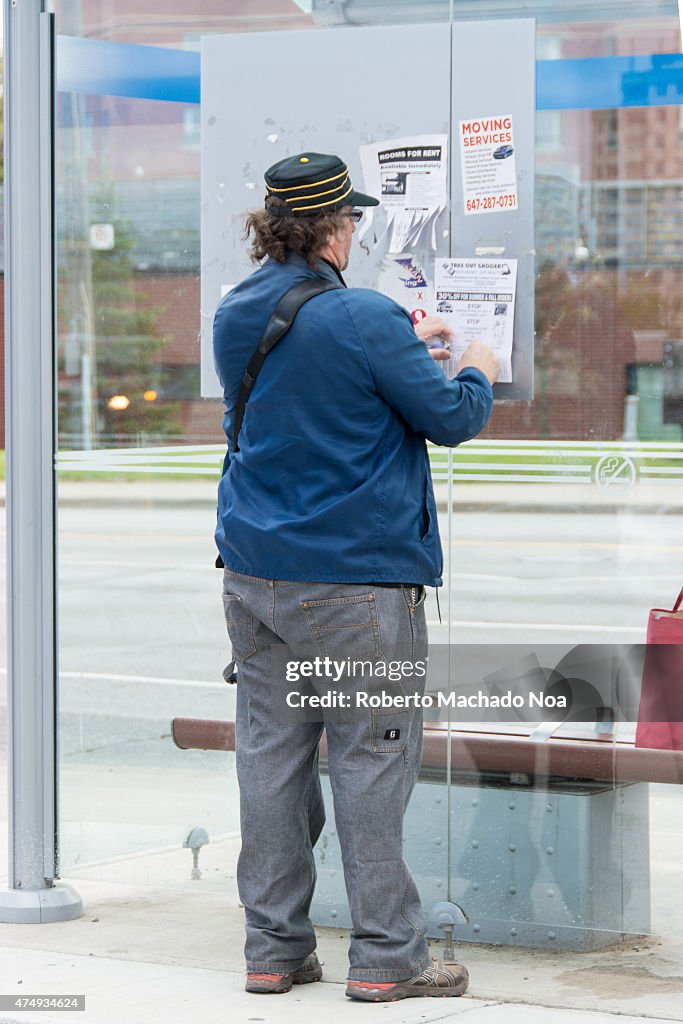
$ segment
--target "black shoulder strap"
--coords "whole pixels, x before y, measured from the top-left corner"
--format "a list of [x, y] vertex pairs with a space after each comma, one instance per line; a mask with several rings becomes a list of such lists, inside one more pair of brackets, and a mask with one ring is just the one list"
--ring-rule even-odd
[[233, 450], [238, 452], [238, 437], [245, 411], [246, 406], [258, 375], [267, 355], [288, 331], [302, 305], [315, 295], [342, 287], [342, 284], [316, 277], [304, 280], [290, 289], [279, 301], [267, 325], [261, 341], [252, 356], [242, 379], [235, 408], [233, 435]]

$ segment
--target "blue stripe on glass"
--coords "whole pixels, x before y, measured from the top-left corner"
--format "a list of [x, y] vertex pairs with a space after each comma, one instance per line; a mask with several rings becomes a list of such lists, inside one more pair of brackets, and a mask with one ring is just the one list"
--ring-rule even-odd
[[[200, 56], [198, 52], [63, 36], [57, 38], [57, 89], [62, 91], [198, 104], [200, 100]], [[683, 104], [683, 54], [655, 54], [637, 56], [547, 60], [536, 62], [537, 110], [616, 108]]]
[[56, 51], [57, 90], [61, 91], [199, 104], [200, 100], [200, 54], [196, 52], [67, 36], [58, 36]]
[[570, 59], [538, 61], [536, 65], [537, 110], [617, 108], [683, 104], [683, 54], [655, 54], [638, 56]]

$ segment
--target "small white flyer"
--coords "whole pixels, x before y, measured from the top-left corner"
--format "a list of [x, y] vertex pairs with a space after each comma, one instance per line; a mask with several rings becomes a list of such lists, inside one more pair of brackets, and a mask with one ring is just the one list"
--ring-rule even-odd
[[457, 361], [472, 341], [478, 339], [491, 347], [498, 358], [500, 366], [499, 382], [512, 382], [511, 362], [517, 271], [517, 260], [502, 258], [498, 260], [436, 257], [434, 282], [436, 315], [442, 318], [454, 332], [455, 336], [450, 345], [452, 357], [441, 364], [448, 379], [456, 375]]
[[518, 209], [518, 198], [512, 117], [507, 115], [459, 121], [459, 135], [463, 188], [464, 214], [469, 215], [514, 210]]
[[[386, 214], [390, 253], [402, 253], [426, 238], [431, 248], [436, 248], [435, 227], [437, 217], [448, 202], [447, 173], [448, 136], [443, 133], [393, 139], [359, 147], [365, 188], [369, 194], [379, 197]], [[373, 210], [368, 207], [361, 231], [361, 238], [367, 231], [372, 222]]]

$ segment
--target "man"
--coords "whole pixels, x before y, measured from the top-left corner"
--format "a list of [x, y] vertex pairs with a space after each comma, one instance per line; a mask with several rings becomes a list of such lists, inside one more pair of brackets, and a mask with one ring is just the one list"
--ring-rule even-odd
[[[373, 290], [347, 288], [343, 279], [357, 218], [378, 200], [353, 190], [345, 163], [335, 156], [305, 153], [281, 160], [266, 172], [265, 208], [247, 217], [253, 257], [262, 265], [221, 300], [214, 322], [214, 352], [225, 400], [228, 449], [220, 485], [216, 539], [224, 569], [224, 609], [237, 670], [236, 752], [241, 801], [242, 846], [238, 864], [238, 887], [246, 914], [247, 992], [282, 992], [322, 977], [309, 911], [315, 883], [313, 848], [325, 823], [318, 771], [318, 744], [325, 725], [336, 821], [353, 924], [346, 995], [357, 1000], [378, 1001], [421, 995], [458, 996], [468, 987], [467, 971], [459, 965], [442, 966], [430, 959], [419, 895], [402, 857], [403, 815], [419, 771], [422, 742], [421, 708], [366, 711], [352, 720], [320, 711], [317, 720], [291, 719], [273, 710], [290, 684], [273, 667], [273, 652], [284, 649], [297, 656], [312, 649], [324, 658], [426, 661], [425, 585], [441, 586], [442, 556], [425, 439], [453, 446], [479, 433], [490, 415], [497, 362], [491, 350], [477, 341], [465, 352], [457, 378], [448, 382], [423, 343], [429, 334], [449, 332], [436, 317], [422, 322], [419, 338], [405, 309]], [[278, 302], [295, 284], [315, 279], [334, 288], [307, 300], [279, 344], [268, 354], [245, 408], [235, 445], [235, 415], [243, 374]]]

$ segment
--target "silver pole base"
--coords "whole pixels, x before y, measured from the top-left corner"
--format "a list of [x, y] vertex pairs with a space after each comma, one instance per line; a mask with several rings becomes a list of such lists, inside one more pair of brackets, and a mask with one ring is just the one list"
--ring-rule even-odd
[[0, 923], [17, 923], [36, 924], [78, 919], [83, 913], [82, 899], [70, 885], [60, 882], [43, 889], [26, 891], [19, 889], [11, 889], [6, 886], [0, 886]]

